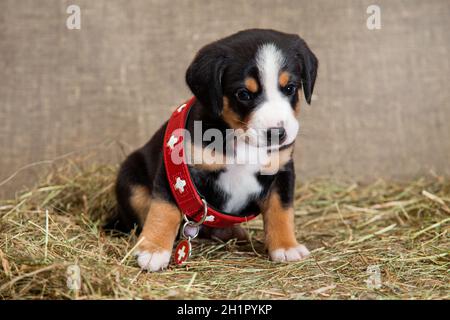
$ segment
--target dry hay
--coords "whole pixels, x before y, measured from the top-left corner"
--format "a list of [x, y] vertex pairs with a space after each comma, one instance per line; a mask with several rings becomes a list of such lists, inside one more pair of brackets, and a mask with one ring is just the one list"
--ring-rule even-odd
[[[106, 166], [87, 167], [68, 161], [40, 183], [37, 187], [18, 194], [15, 199], [0, 201], [0, 298], [7, 299], [217, 299], [449, 299], [449, 269], [450, 181], [441, 177], [414, 180], [407, 183], [391, 183], [380, 181], [367, 185], [321, 180], [299, 185], [295, 196], [297, 237], [312, 250], [312, 257], [299, 263], [281, 264], [269, 262], [263, 246], [262, 221], [258, 219], [246, 225], [251, 235], [251, 243], [241, 244], [231, 241], [224, 243], [197, 239], [193, 246], [193, 255], [187, 267], [171, 267], [166, 272], [152, 273], [141, 272], [130, 252], [136, 240], [134, 235], [111, 236], [100, 229], [100, 220], [114, 207], [113, 186], [116, 167]], [[77, 265], [81, 268], [82, 290], [69, 290], [66, 285], [67, 269], [70, 265]], [[381, 287], [368, 286], [369, 270], [380, 269]]]

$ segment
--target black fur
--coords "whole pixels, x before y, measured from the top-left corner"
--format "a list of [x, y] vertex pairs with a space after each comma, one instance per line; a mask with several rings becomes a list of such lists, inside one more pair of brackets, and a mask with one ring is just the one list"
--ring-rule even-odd
[[[208, 45], [199, 51], [186, 73], [186, 82], [197, 99], [190, 113], [187, 125], [188, 130], [193, 134], [193, 124], [197, 119], [202, 121], [204, 131], [210, 128], [218, 129], [224, 133], [230, 127], [221, 116], [223, 108], [223, 96], [227, 97], [234, 112], [244, 118], [258, 106], [258, 93], [255, 93], [255, 99], [247, 104], [237, 100], [235, 93], [238, 88], [243, 86], [245, 77], [251, 76], [258, 80], [255, 57], [255, 53], [261, 44], [271, 42], [281, 49], [287, 58], [285, 68], [293, 77], [289, 80], [303, 89], [306, 100], [310, 104], [317, 73], [318, 60], [302, 39], [297, 35], [268, 30], [253, 29], [243, 31]], [[175, 204], [166, 177], [162, 153], [163, 138], [167, 122], [154, 135], [148, 143], [128, 156], [120, 168], [117, 180], [116, 191], [118, 206], [117, 214], [109, 221], [108, 226], [127, 231], [137, 224], [140, 229], [139, 221], [130, 204], [130, 191], [133, 186], [145, 186], [154, 198], [160, 198]], [[291, 159], [276, 175], [256, 175], [263, 190], [256, 199], [251, 199], [244, 210], [230, 214], [238, 215], [258, 211], [271, 190], [278, 193], [284, 206], [292, 206], [295, 178], [294, 165]], [[212, 207], [221, 210], [228, 197], [215, 183], [221, 171], [208, 171], [190, 167], [190, 173], [198, 190]], [[291, 103], [294, 108], [298, 98], [296, 94], [291, 97]]]

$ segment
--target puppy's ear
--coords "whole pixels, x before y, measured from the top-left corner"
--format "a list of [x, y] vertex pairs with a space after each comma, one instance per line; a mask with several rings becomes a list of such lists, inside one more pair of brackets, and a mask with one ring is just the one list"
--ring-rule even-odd
[[306, 100], [308, 104], [311, 104], [311, 99], [313, 92], [317, 74], [318, 66], [318, 60], [314, 54], [303, 39], [297, 36], [294, 48], [298, 59], [299, 59], [301, 68], [301, 77], [303, 89]]
[[223, 98], [222, 79], [226, 64], [226, 58], [224, 50], [219, 48], [216, 44], [211, 44], [200, 50], [187, 70], [186, 75], [186, 80], [187, 84], [195, 96], [205, 108], [209, 108], [215, 116], [219, 116], [221, 114], [223, 107]]

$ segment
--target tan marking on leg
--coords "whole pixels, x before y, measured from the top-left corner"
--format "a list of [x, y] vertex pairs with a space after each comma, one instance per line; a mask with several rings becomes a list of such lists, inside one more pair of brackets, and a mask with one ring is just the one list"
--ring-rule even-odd
[[160, 199], [153, 199], [141, 234], [139, 238], [144, 238], [138, 248], [141, 251], [146, 251], [151, 253], [165, 251], [171, 252], [181, 221], [182, 217], [181, 213], [177, 206]]
[[280, 151], [273, 152], [271, 153], [269, 158], [269, 162], [262, 167], [261, 172], [261, 173], [268, 174], [274, 174], [278, 172], [284, 165], [292, 159], [293, 147], [294, 146], [290, 146], [290, 147], [284, 149]]
[[278, 193], [272, 192], [263, 209], [263, 215], [265, 234], [265, 242], [269, 252], [279, 249], [286, 249], [296, 247], [298, 243], [295, 236], [294, 213], [294, 209], [291, 207], [287, 208], [283, 207]]
[[257, 81], [253, 77], [249, 77], [245, 79], [245, 84], [246, 88], [251, 92], [254, 93], [258, 92], [259, 87]]
[[229, 104], [229, 101], [227, 97], [223, 97], [223, 108], [222, 117], [225, 122], [231, 127], [229, 128], [237, 129], [241, 129], [246, 130], [247, 126], [246, 122], [241, 120], [238, 114], [235, 113], [231, 108]]
[[295, 236], [294, 209], [290, 206], [286, 207], [282, 205], [280, 197], [276, 191], [272, 191], [271, 195], [263, 207], [263, 214], [265, 234], [265, 241], [271, 260], [278, 262], [289, 262], [298, 261], [307, 257], [310, 253], [307, 248], [303, 245], [298, 244]]
[[280, 74], [279, 79], [279, 84], [281, 87], [285, 87], [288, 83], [290, 78], [290, 74], [286, 71], [284, 71]]
[[140, 222], [142, 226], [144, 222], [149, 210], [151, 201], [151, 196], [149, 191], [147, 187], [141, 186], [133, 186], [131, 189], [131, 193], [130, 202], [131, 206], [134, 210], [138, 217]]

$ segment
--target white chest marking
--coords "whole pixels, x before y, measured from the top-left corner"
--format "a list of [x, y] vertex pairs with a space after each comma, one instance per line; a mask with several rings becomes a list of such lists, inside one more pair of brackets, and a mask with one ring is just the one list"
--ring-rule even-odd
[[216, 182], [219, 188], [226, 194], [228, 198], [222, 209], [227, 212], [236, 212], [245, 208], [249, 202], [261, 193], [262, 187], [258, 181], [256, 175], [267, 162], [267, 153], [259, 153], [258, 148], [248, 145], [241, 141], [236, 144], [234, 163], [226, 166], [226, 171], [222, 172]]
[[259, 166], [251, 165], [243, 165], [235, 164], [228, 166], [225, 172], [221, 173], [217, 181], [218, 186], [227, 194], [228, 200], [222, 209], [227, 212], [235, 212], [243, 209], [253, 197], [257, 196], [262, 190], [262, 188], [256, 177], [256, 173], [259, 171]]

